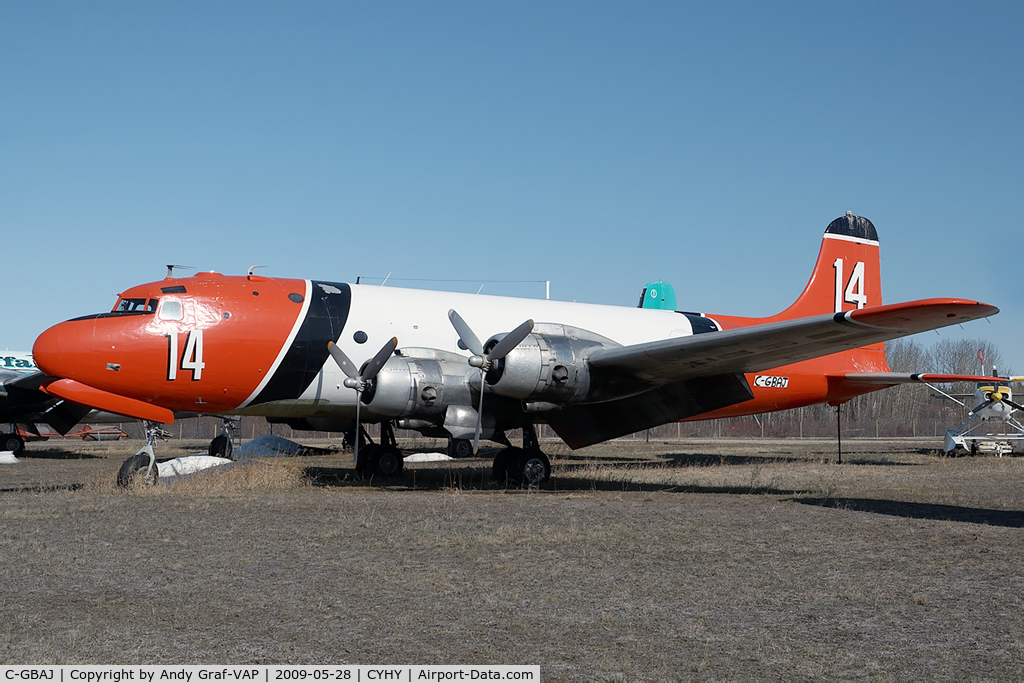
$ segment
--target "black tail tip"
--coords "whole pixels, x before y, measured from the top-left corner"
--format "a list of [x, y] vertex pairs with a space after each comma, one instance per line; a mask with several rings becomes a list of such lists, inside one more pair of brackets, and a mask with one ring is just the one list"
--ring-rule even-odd
[[849, 210], [845, 216], [840, 217], [832, 221], [826, 228], [825, 233], [846, 236], [878, 242], [877, 231], [869, 219], [859, 216], [854, 216]]

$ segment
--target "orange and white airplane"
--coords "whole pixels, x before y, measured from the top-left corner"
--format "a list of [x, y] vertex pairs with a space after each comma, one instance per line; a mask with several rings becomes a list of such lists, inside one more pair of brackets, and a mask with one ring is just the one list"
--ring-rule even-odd
[[[925, 375], [889, 372], [882, 341], [994, 315], [996, 307], [971, 300], [946, 298], [882, 305], [877, 233], [869, 220], [848, 213], [828, 225], [810, 281], [795, 303], [777, 316], [754, 318], [416, 290], [307, 280], [202, 273], [135, 286], [122, 293], [112, 311], [58, 323], [39, 336], [32, 351], [39, 368], [51, 379], [41, 385], [50, 395], [157, 423], [173, 422], [172, 411], [223, 415], [260, 415], [301, 428], [352, 432], [358, 448], [366, 439], [361, 422], [381, 423], [382, 443], [365, 445], [356, 455], [356, 468], [391, 476], [401, 471], [402, 459], [393, 437], [394, 426], [452, 439], [454, 450], [465, 450], [482, 437], [505, 444], [494, 460], [495, 477], [533, 485], [548, 479], [551, 465], [537, 443], [533, 425], [545, 422], [573, 449], [674, 421], [746, 415], [827, 402], [837, 405], [857, 395], [905, 382], [984, 381], [982, 376]], [[152, 450], [124, 463], [127, 470], [154, 470]], [[504, 434], [519, 427], [524, 431], [522, 448], [513, 447]], [[360, 368], [348, 358], [371, 359]], [[483, 344], [474, 330], [491, 335]]]

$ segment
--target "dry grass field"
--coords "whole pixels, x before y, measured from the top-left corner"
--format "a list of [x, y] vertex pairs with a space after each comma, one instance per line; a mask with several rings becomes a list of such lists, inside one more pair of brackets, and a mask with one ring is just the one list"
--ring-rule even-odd
[[[113, 484], [117, 469], [139, 442], [31, 444], [18, 465], [0, 465], [0, 661], [7, 663], [538, 663], [546, 680], [1023, 678], [1024, 674], [1024, 458], [942, 458], [936, 440], [844, 440], [843, 464], [836, 464], [832, 440], [707, 440], [663, 442], [619, 441], [573, 453], [550, 443], [555, 479], [541, 491], [506, 491], [488, 480], [488, 460], [410, 466], [398, 482], [353, 481], [350, 454], [263, 461], [148, 489], [118, 490]], [[204, 443], [170, 441], [157, 448], [160, 458], [194, 451]]]

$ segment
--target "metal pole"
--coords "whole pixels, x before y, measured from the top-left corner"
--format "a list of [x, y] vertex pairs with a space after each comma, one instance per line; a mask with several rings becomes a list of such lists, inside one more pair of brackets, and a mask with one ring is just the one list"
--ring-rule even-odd
[[837, 427], [837, 440], [838, 460], [838, 464], [842, 464], [841, 436], [841, 405], [836, 405]]

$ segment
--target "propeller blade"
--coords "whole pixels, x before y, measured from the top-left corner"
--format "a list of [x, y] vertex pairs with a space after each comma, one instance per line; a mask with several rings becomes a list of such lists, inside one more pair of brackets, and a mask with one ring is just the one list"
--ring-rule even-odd
[[359, 468], [359, 445], [361, 438], [361, 423], [360, 419], [361, 405], [361, 395], [366, 382], [374, 378], [385, 364], [398, 345], [397, 337], [392, 337], [366, 365], [364, 371], [360, 374], [356, 367], [344, 352], [333, 342], [328, 342], [328, 349], [331, 356], [342, 370], [354, 382], [345, 381], [345, 386], [356, 389], [355, 441], [353, 445], [355, 468]]
[[531, 319], [526, 321], [504, 336], [491, 350], [487, 355], [488, 359], [494, 361], [502, 359], [525, 339], [531, 333], [535, 322]]
[[972, 410], [968, 415], [973, 416], [992, 404], [996, 402], [991, 399], [989, 399], [984, 402]]
[[337, 345], [332, 342], [328, 342], [328, 349], [330, 354], [334, 359], [342, 371], [350, 378], [357, 378], [359, 374], [357, 368], [347, 356]]
[[1003, 399], [1003, 403], [1005, 403], [1015, 409], [1015, 410], [1024, 411], [1024, 407], [1023, 407], [1015, 402], [1008, 399]]
[[459, 337], [468, 350], [475, 355], [480, 356], [483, 354], [482, 344], [469, 326], [454, 309], [450, 309], [448, 314], [449, 318]]
[[392, 337], [368, 363], [363, 371], [360, 375], [361, 380], [366, 381], [374, 378], [390, 357], [398, 345], [398, 341], [396, 337]]
[[478, 415], [475, 430], [473, 448], [474, 456], [478, 452], [480, 437], [482, 429], [482, 412], [485, 383], [485, 373], [483, 369], [480, 370], [480, 397], [478, 411]]
[[361, 398], [361, 391], [357, 390], [356, 395], [356, 409], [355, 432], [355, 439], [353, 447], [354, 451], [354, 467], [358, 473], [359, 467], [359, 445], [361, 438], [360, 410]]

